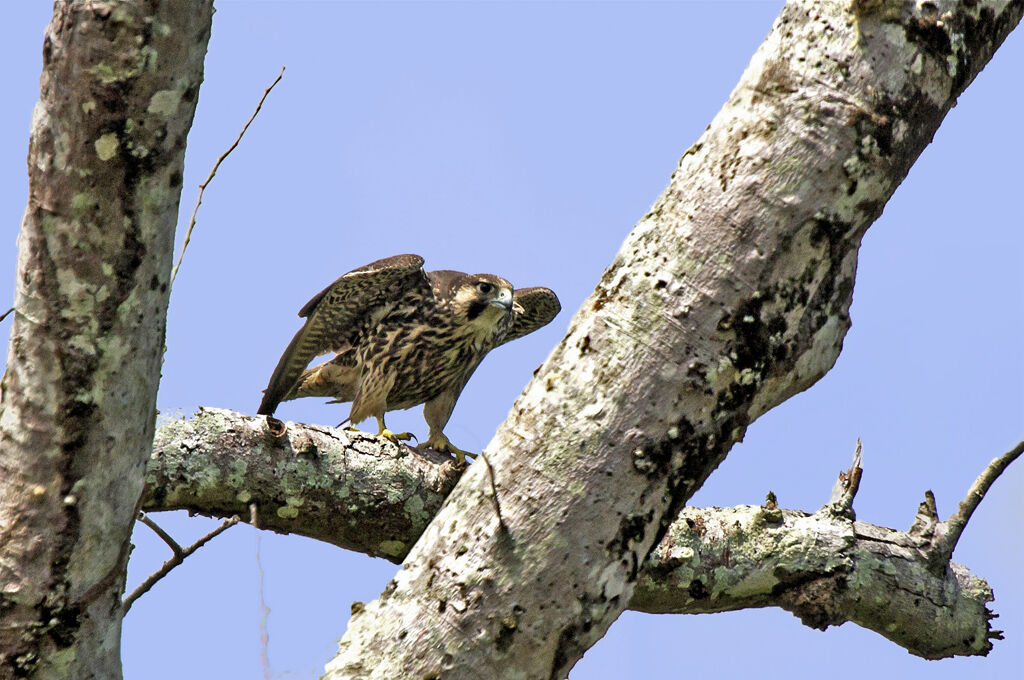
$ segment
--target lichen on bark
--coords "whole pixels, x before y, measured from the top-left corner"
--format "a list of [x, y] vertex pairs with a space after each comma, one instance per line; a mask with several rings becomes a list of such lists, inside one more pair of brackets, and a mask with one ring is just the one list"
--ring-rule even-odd
[[[180, 189], [185, 140], [195, 108], [210, 27], [211, 3], [204, 0], [184, 14], [171, 3], [82, 2], [58, 1], [44, 41], [40, 99], [33, 113], [29, 153], [29, 198], [20, 233], [16, 300], [0, 414], [0, 444], [5, 472], [0, 478], [0, 575], [5, 623], [0, 633], [0, 674], [22, 677], [119, 677], [120, 597], [130, 535], [152, 437], [168, 295], [169, 264]], [[168, 105], [150, 110], [155, 93], [177, 91], [178, 106]]]

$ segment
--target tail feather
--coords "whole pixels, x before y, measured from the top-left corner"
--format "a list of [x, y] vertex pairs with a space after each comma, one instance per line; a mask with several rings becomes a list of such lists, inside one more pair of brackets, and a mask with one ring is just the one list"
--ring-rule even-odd
[[322, 340], [321, 333], [311, 329], [308, 320], [292, 339], [278, 363], [269, 381], [257, 413], [261, 415], [272, 415], [281, 401], [285, 400], [298, 381], [308, 363], [313, 359]]

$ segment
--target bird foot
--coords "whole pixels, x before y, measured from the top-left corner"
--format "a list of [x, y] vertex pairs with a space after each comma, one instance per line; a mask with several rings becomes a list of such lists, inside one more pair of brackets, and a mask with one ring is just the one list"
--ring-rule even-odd
[[[385, 427], [381, 427], [376, 435], [376, 436], [385, 438], [393, 443], [397, 444], [401, 441], [407, 441], [411, 439], [416, 439], [415, 435], [408, 432], [394, 433]], [[351, 424], [343, 428], [347, 431], [352, 432], [365, 432]], [[345, 421], [338, 426], [343, 425]]]
[[448, 438], [443, 434], [430, 437], [416, 448], [421, 450], [425, 448], [429, 448], [439, 452], [455, 454], [457, 464], [462, 465], [466, 465], [466, 457], [475, 459], [478, 454], [462, 450], [452, 444]]
[[408, 432], [396, 433], [391, 432], [388, 428], [382, 428], [377, 434], [382, 437], [396, 444], [397, 444], [401, 441], [407, 441], [414, 438], [414, 435]]

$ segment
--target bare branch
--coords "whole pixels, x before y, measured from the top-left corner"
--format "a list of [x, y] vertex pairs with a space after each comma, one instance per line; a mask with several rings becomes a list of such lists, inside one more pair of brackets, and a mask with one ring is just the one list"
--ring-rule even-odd
[[906, 533], [833, 515], [830, 505], [811, 515], [795, 510], [769, 509], [755, 505], [729, 508], [685, 508], [643, 567], [628, 608], [651, 613], [707, 613], [773, 606], [792, 612], [807, 626], [821, 630], [850, 621], [883, 636], [917, 656], [930, 659], [987, 654], [999, 633], [990, 629], [992, 591], [985, 582], [957, 564], [939, 576], [931, 572], [929, 563], [917, 549], [916, 541]]
[[14, 311], [14, 307], [12, 307], [9, 309], [1, 315], [0, 316], [0, 322], [2, 322], [9, 315]]
[[853, 510], [853, 502], [859, 487], [862, 474], [862, 460], [863, 446], [861, 441], [858, 437], [851, 467], [847, 471], [841, 472], [832, 490], [829, 501], [823, 509], [828, 508], [831, 512], [847, 516], [851, 519], [856, 519]]
[[[999, 634], [989, 627], [991, 592], [986, 583], [956, 564], [935, 574], [917, 535], [855, 521], [848, 508], [860, 479], [858, 454], [851, 469], [841, 474], [839, 500], [812, 514], [779, 508], [771, 493], [764, 506], [729, 508], [685, 508], [645, 564], [628, 607], [651, 613], [704, 613], [774, 605], [795, 613], [807, 625], [820, 629], [851, 620], [926, 658], [986, 653]], [[268, 434], [262, 420], [219, 409], [202, 409], [191, 421], [169, 421], [160, 428], [148, 472], [144, 506], [148, 511], [182, 508], [209, 515], [248, 511], [251, 524], [315, 538], [397, 562], [403, 558], [456, 483], [460, 471], [443, 456], [424, 457], [369, 434], [287, 423], [285, 439]], [[496, 477], [488, 493], [499, 509]], [[257, 506], [268, 510], [257, 517]], [[505, 523], [499, 512], [498, 529]]]
[[272, 83], [266, 88], [253, 113], [243, 127], [236, 139], [226, 151], [219, 156], [205, 181], [199, 185], [196, 203], [192, 212], [180, 255], [171, 275], [171, 284], [173, 285], [180, 267], [186, 250], [189, 244], [192, 233], [197, 221], [197, 214], [200, 207], [205, 189], [215, 176], [220, 165], [233, 150], [237, 147], [245, 133], [260, 111], [263, 104], [270, 92], [282, 78], [286, 67], [282, 66], [281, 71]]
[[141, 519], [144, 523], [158, 533], [174, 550], [174, 555], [144, 581], [130, 594], [124, 600], [122, 604], [122, 611], [125, 615], [137, 599], [147, 592], [161, 579], [193, 553], [222, 532], [239, 522], [240, 518], [236, 515], [226, 520], [220, 525], [188, 547], [183, 549], [164, 532], [153, 523], [147, 522]]
[[138, 521], [144, 524], [156, 533], [171, 549], [175, 555], [179, 555], [182, 551], [181, 546], [164, 530], [153, 520], [144, 513], [139, 513]]
[[[1007, 467], [1024, 452], [1024, 440], [1001, 456], [992, 460], [982, 473], [975, 479], [964, 500], [960, 502], [957, 512], [942, 524], [940, 535], [934, 542], [935, 560], [945, 562], [949, 560], [970, 518], [991, 486]], [[931, 510], [935, 511], [934, 497], [930, 496]]]

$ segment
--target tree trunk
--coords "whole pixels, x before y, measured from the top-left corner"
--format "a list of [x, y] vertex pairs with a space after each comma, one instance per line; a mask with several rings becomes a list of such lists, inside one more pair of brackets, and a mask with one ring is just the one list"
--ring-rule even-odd
[[1020, 19], [1024, 2], [829, 3], [799, 0], [787, 5], [725, 106], [699, 141], [684, 154], [669, 186], [633, 231], [594, 292], [574, 318], [567, 335], [539, 371], [476, 465], [471, 467], [379, 598], [354, 615], [326, 677], [421, 678], [458, 677], [561, 678], [603, 633], [631, 599], [641, 566], [687, 500], [759, 415], [815, 382], [834, 364], [846, 331], [860, 240], [965, 88]]
[[20, 233], [15, 312], [0, 405], [0, 542], [0, 677], [120, 678], [120, 602], [131, 533], [151, 446], [169, 290], [169, 275], [187, 135], [195, 110], [212, 18], [212, 0], [183, 4], [164, 0], [136, 2], [58, 0], [44, 40], [40, 101], [34, 110], [29, 155], [29, 199]]

